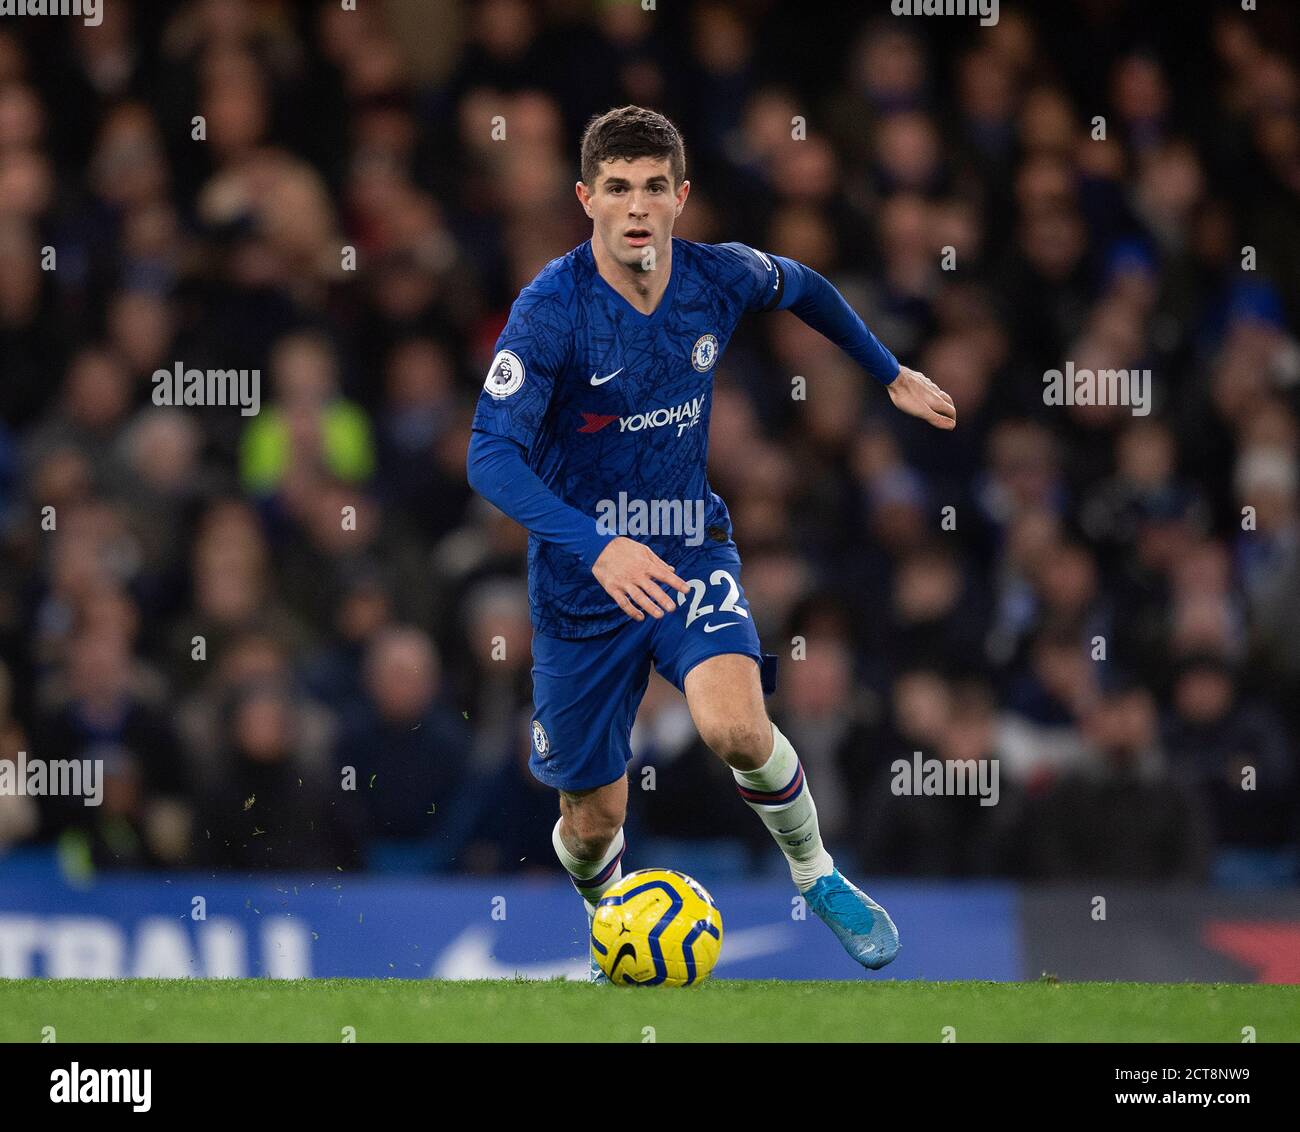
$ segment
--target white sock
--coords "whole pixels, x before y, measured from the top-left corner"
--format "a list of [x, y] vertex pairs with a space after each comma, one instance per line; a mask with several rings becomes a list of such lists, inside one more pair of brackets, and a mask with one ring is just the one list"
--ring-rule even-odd
[[625, 849], [625, 836], [621, 826], [603, 857], [598, 861], [582, 860], [573, 856], [564, 845], [560, 837], [561, 818], [553, 829], [552, 839], [556, 854], [577, 891], [584, 898], [589, 918], [594, 916], [596, 903], [604, 892], [622, 878], [621, 860]]
[[787, 858], [793, 881], [801, 892], [806, 892], [819, 878], [832, 872], [834, 864], [822, 841], [818, 826], [816, 807], [805, 780], [802, 766], [792, 745], [773, 723], [773, 750], [767, 762], [760, 768], [750, 771], [732, 770], [739, 794], [760, 817]]

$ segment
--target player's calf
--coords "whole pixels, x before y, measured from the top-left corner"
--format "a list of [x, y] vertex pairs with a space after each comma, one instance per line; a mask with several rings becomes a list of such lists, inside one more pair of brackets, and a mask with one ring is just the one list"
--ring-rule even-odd
[[563, 833], [564, 817], [557, 821], [553, 831], [553, 845], [557, 855], [575, 888], [588, 904], [590, 914], [594, 913], [594, 907], [603, 892], [622, 878], [621, 863], [625, 848], [625, 838], [622, 828], [617, 829], [604, 849], [594, 858], [576, 856], [565, 843]]
[[627, 776], [621, 776], [616, 780], [598, 788], [574, 792], [560, 791], [560, 819], [555, 828], [553, 841], [563, 864], [568, 857], [576, 862], [575, 869], [565, 866], [571, 874], [585, 878], [593, 876], [589, 866], [609, 859], [611, 847], [619, 836], [626, 816], [627, 796]]
[[792, 746], [775, 724], [771, 724], [771, 745], [767, 759], [753, 770], [732, 769], [739, 795], [762, 820], [785, 856], [794, 882], [801, 892], [807, 892], [819, 878], [833, 872], [833, 859], [825, 848], [820, 834], [816, 807], [804, 775], [803, 767]]
[[[594, 790], [560, 793], [561, 816], [553, 830], [553, 847], [572, 884], [584, 900], [589, 928], [600, 896], [622, 878], [622, 863], [626, 842], [622, 826], [626, 811], [627, 789], [626, 777]], [[593, 955], [590, 960], [590, 982], [607, 982]]]
[[[588, 938], [598, 901], [603, 893], [622, 878], [622, 860], [626, 844], [623, 830], [619, 828], [599, 856], [593, 859], [576, 856], [566, 844], [563, 829], [566, 820], [562, 815], [553, 830], [553, 844], [557, 855], [576, 890], [583, 898], [588, 920]], [[589, 955], [589, 981], [595, 983], [608, 982], [593, 953]]]
[[887, 911], [841, 875], [823, 845], [818, 826], [816, 808], [804, 775], [803, 767], [788, 739], [772, 724], [773, 746], [768, 760], [755, 771], [732, 770], [741, 796], [760, 816], [786, 856], [794, 882], [807, 899], [810, 908], [828, 925], [855, 961], [873, 970], [891, 963], [899, 951], [899, 934]]
[[749, 771], [757, 769], [766, 763], [771, 751], [772, 742], [771, 725], [764, 715], [754, 720], [723, 720], [712, 724], [706, 723], [700, 729], [702, 739], [711, 750], [734, 770]]
[[725, 653], [708, 659], [689, 672], [684, 683], [691, 714], [703, 739], [731, 768], [739, 793], [768, 829], [787, 860], [794, 883], [804, 893], [820, 878], [833, 872], [834, 862], [822, 843], [815, 807], [799, 760], [792, 746], [767, 716], [759, 678], [759, 668], [751, 656]]

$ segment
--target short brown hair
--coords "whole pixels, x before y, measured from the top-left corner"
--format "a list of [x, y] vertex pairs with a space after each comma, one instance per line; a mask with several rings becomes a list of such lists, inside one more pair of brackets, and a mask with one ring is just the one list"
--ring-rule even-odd
[[665, 158], [669, 160], [674, 186], [680, 186], [685, 177], [685, 156], [682, 138], [676, 126], [665, 116], [655, 111], [631, 105], [610, 110], [592, 119], [583, 131], [581, 142], [581, 178], [588, 187], [594, 187], [602, 163], [610, 159]]

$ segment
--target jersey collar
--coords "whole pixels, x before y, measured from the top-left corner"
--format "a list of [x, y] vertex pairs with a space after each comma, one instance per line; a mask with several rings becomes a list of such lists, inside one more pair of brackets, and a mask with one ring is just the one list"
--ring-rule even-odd
[[668, 284], [658, 304], [653, 312], [646, 314], [635, 307], [602, 277], [596, 265], [590, 238], [585, 245], [586, 257], [590, 263], [595, 287], [609, 297], [613, 303], [643, 325], [649, 327], [656, 326], [662, 322], [673, 303], [678, 285], [682, 265], [679, 241], [673, 238], [673, 262]]

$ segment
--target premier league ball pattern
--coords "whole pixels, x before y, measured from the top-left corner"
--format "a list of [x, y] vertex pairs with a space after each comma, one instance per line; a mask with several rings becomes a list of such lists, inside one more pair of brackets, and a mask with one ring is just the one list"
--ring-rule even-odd
[[716, 904], [705, 889], [685, 873], [664, 869], [648, 869], [631, 873], [606, 892], [598, 904], [592, 926], [592, 948], [598, 964], [612, 983], [622, 986], [690, 986], [708, 977], [719, 956], [722, 940], [722, 919]]

